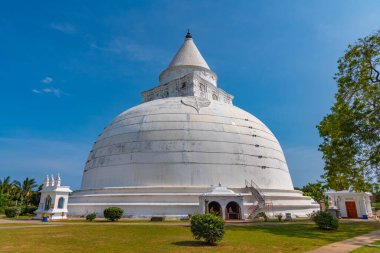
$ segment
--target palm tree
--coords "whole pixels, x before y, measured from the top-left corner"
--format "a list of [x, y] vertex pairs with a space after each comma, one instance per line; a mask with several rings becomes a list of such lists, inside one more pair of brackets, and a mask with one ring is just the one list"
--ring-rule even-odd
[[10, 180], [9, 176], [7, 177], [6, 177], [2, 180], [0, 180], [0, 207], [6, 206], [8, 202], [8, 196], [7, 194], [9, 186], [9, 180]]
[[25, 204], [28, 205], [30, 204], [30, 196], [34, 189], [34, 188], [38, 187], [37, 183], [36, 183], [35, 179], [27, 177], [23, 182], [22, 187], [22, 196], [25, 197]]
[[4, 179], [2, 180], [0, 180], [0, 192], [4, 194], [8, 194], [11, 188], [10, 177], [8, 176], [9, 177], [4, 177]]
[[38, 192], [35, 191], [35, 189], [38, 186], [34, 178], [27, 178], [21, 183], [16, 180], [11, 181], [9, 176], [2, 179], [4, 180], [0, 180], [0, 189], [1, 205], [5, 205], [5, 202], [12, 203], [8, 201], [15, 201], [17, 206], [18, 201], [25, 204], [25, 205], [29, 205], [32, 198], [36, 198], [36, 192], [38, 196]]
[[21, 200], [22, 196], [21, 191], [21, 185], [19, 181], [15, 180], [13, 182], [12, 180], [11, 186], [9, 192], [9, 198], [16, 202]]

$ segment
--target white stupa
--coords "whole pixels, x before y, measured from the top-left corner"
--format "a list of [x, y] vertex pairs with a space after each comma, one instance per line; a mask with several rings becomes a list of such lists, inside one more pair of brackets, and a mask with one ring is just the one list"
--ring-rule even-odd
[[[203, 202], [208, 193], [220, 192], [225, 195], [226, 190], [234, 193], [226, 196], [243, 198], [234, 210], [240, 214], [231, 217], [247, 218], [252, 217], [259, 211], [265, 211], [270, 215], [290, 213], [294, 216], [303, 217], [319, 209], [319, 205], [308, 197], [302, 196], [301, 192], [294, 190], [291, 178], [281, 146], [273, 134], [259, 119], [232, 104], [233, 96], [217, 87], [217, 76], [210, 68], [196, 47], [190, 33], [188, 33], [183, 44], [167, 68], [159, 75], [160, 84], [152, 89], [142, 92], [143, 99], [141, 104], [125, 111], [116, 117], [104, 130], [95, 143], [90, 153], [84, 169], [81, 189], [76, 191], [69, 199], [69, 216], [81, 216], [95, 211], [100, 217], [106, 207], [115, 206], [123, 208], [125, 217], [138, 218], [157, 216], [164, 216], [168, 218], [179, 218], [195, 213], [208, 211], [207, 202]], [[221, 215], [226, 213], [227, 206], [219, 205]], [[213, 210], [219, 206], [214, 203]], [[219, 184], [222, 190], [216, 189]]]

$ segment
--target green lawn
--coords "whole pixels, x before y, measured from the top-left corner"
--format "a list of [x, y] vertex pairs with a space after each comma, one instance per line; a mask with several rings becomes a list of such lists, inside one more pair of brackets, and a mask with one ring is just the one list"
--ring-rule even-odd
[[364, 246], [357, 249], [351, 252], [354, 253], [376, 253], [380, 252], [380, 245], [380, 241], [377, 241], [371, 244], [378, 245], [379, 247], [372, 247]]
[[5, 217], [0, 217], [0, 219], [13, 220], [29, 220], [33, 218], [33, 216], [18, 216], [13, 218], [9, 218], [4, 216]]
[[274, 226], [227, 226], [225, 238], [218, 246], [208, 246], [201, 242], [194, 241], [188, 226], [157, 224], [153, 226], [144, 224], [138, 225], [132, 225], [125, 223], [119, 223], [120, 225], [96, 223], [89, 224], [67, 223], [61, 223], [63, 226], [7, 229], [0, 229], [0, 252], [158, 252], [207, 252], [211, 251], [216, 252], [302, 252], [319, 247], [323, 245], [380, 229], [380, 222], [342, 224], [339, 230], [334, 232], [326, 232], [318, 230], [314, 225], [302, 225], [298, 224]]

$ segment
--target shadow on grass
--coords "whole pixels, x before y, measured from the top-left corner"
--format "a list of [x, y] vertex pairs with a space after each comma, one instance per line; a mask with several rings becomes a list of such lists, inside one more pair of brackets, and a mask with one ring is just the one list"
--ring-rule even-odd
[[320, 239], [324, 240], [328, 242], [334, 242], [357, 236], [358, 235], [368, 233], [374, 230], [380, 230], [380, 222], [362, 223], [355, 222], [357, 223], [347, 223], [341, 224], [338, 230], [334, 231], [330, 231], [322, 230], [318, 229], [315, 225], [301, 225], [279, 226], [232, 226], [228, 227], [227, 230], [234, 231], [258, 231], [275, 235], [281, 236], [301, 238], [316, 239]]
[[177, 246], [194, 247], [210, 247], [210, 248], [214, 247], [214, 246], [202, 241], [180, 241], [176, 242], [173, 242], [172, 244]]

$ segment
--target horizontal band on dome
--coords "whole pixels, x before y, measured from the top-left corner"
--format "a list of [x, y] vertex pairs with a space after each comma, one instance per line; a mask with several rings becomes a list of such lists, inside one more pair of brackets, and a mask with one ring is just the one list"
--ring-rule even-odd
[[[128, 143], [155, 142], [162, 142], [177, 141], [186, 142], [190, 141], [195, 142], [210, 142], [225, 143], [242, 145], [246, 145], [253, 146], [259, 148], [269, 149], [281, 153], [279, 154], [283, 154], [283, 152], [282, 150], [278, 150], [267, 146], [262, 145], [256, 146], [259, 144], [245, 143], [239, 142], [235, 142], [212, 140], [203, 140], [197, 139], [199, 140], [194, 139], [190, 140], [186, 139], [174, 139], [170, 140], [164, 139], [166, 140], [141, 140], [127, 141], [115, 143], [108, 145], [97, 147], [96, 148], [101, 148], [113, 145], [124, 143]], [[102, 141], [105, 141], [105, 139], [103, 139], [99, 141], [94, 145], [93, 150], [95, 149], [95, 145], [96, 146], [99, 146]], [[122, 134], [117, 134], [120, 135], [126, 134], [124, 133]], [[113, 136], [106, 138], [112, 138]], [[118, 136], [117, 135], [113, 135], [116, 136]]]
[[[284, 154], [282, 150], [280, 150], [270, 147], [262, 145], [258, 145], [257, 143], [253, 143], [233, 142], [228, 141], [208, 140], [200, 140], [202, 139], [194, 140], [196, 139], [190, 140], [183, 139], [159, 140], [136, 140], [128, 141], [118, 142], [111, 144], [102, 146], [101, 147], [99, 143], [106, 141], [106, 139], [103, 139], [99, 141], [94, 145], [93, 150], [97, 148], [102, 148], [111, 146], [124, 143], [128, 144], [131, 143], [152, 142], [167, 142], [171, 141], [182, 142], [189, 142], [187, 141], [196, 142], [208, 142], [225, 143], [243, 145], [252, 146], [256, 148], [260, 148], [269, 149], [277, 152], [283, 155]], [[125, 135], [125, 133], [122, 134], [114, 135], [107, 138], [107, 139], [112, 138], [115, 136], [121, 135]]]
[[[143, 119], [147, 116], [170, 115], [171, 117], [171, 114], [164, 113], [162, 114], [147, 114], [134, 117], [130, 117], [119, 120], [112, 122], [106, 127], [103, 129], [106, 129], [113, 125], [115, 125], [123, 121], [128, 121], [128, 120], [140, 117]], [[178, 120], [157, 120], [153, 121], [145, 121], [127, 124], [125, 125], [130, 125], [148, 123], [155, 123], [168, 122], [166, 123], [175, 122], [184, 122], [188, 123], [190, 122], [187, 120], [180, 121]], [[199, 122], [206, 123], [220, 124], [244, 127], [248, 127], [252, 125], [246, 125], [236, 124], [235, 122], [235, 125], [229, 122], [225, 122], [207, 121], [199, 121], [195, 120], [189, 123], [199, 123]], [[245, 122], [250, 122], [261, 127], [262, 127], [262, 129], [258, 128], [255, 128], [272, 135], [274, 134], [271, 132], [266, 131], [263, 129], [268, 129], [265, 125], [252, 121], [248, 121], [241, 119], [238, 120]], [[191, 115], [211, 116], [213, 115], [197, 114], [188, 114]], [[222, 116], [213, 116], [216, 118]], [[178, 114], [181, 115], [187, 115], [185, 114]], [[229, 118], [227, 117], [221, 117], [224, 118]]]
[[[113, 130], [129, 126], [146, 124], [146, 123], [150, 124], [155, 123], [189, 123], [186, 121], [145, 121], [147, 122], [137, 123], [127, 124], [115, 127], [110, 128], [113, 124], [106, 128], [104, 132], [98, 136], [106, 135], [104, 134]], [[237, 125], [232, 125], [232, 126], [251, 129], [259, 131], [266, 133], [274, 138], [274, 140], [265, 137], [260, 135], [255, 136], [255, 137], [259, 137], [275, 143], [279, 145], [280, 145], [275, 136], [271, 133], [261, 129], [248, 126], [240, 125], [235, 124]], [[131, 132], [127, 132], [130, 133], [154, 131], [178, 130], [188, 130], [188, 128], [176, 128], [174, 129], [167, 129], [143, 130]], [[216, 130], [196, 129], [195, 130], [194, 128], [189, 130], [194, 131], [208, 131], [219, 132], [232, 133], [236, 133], [238, 132], [233, 132]], [[231, 126], [229, 124], [212, 122], [201, 121], [191, 122], [193, 123], [202, 123], [215, 124], [226, 125]], [[240, 133], [237, 134], [252, 136], [252, 134]], [[108, 137], [103, 137], [106, 138]]]
[[[166, 113], [155, 113], [145, 114], [141, 114], [137, 116], [129, 116], [128, 118], [133, 118], [148, 116], [155, 115], [179, 115], [196, 115], [196, 116], [200, 115], [217, 117], [224, 118], [239, 120], [246, 122], [252, 122], [259, 125], [265, 127], [263, 128], [267, 128], [267, 126], [262, 123], [257, 119], [256, 118], [257, 121], [248, 120], [240, 118], [230, 117], [222, 115], [210, 114], [202, 113], [196, 114], [198, 113], [192, 113], [186, 112], [182, 113], [174, 112], [173, 113], [169, 112], [164, 112]], [[123, 113], [121, 114], [115, 118], [119, 120], [115, 120], [113, 121], [109, 124], [113, 124], [123, 120], [126, 120], [127, 118], [120, 119], [118, 119], [125, 116]], [[253, 117], [255, 116], [249, 115], [249, 117]], [[129, 111], [128, 111], [124, 113], [129, 113]], [[138, 113], [137, 111], [136, 114]]]
[[128, 152], [124, 152], [116, 154], [110, 154], [99, 156], [95, 156], [97, 157], [88, 160], [88, 161], [96, 159], [101, 158], [112, 156], [122, 155], [129, 154], [134, 154], [138, 153], [141, 154], [160, 153], [195, 153], [218, 154], [222, 154], [239, 155], [243, 155], [252, 157], [256, 157], [262, 159], [269, 159], [276, 160], [285, 164], [286, 164], [286, 161], [280, 159], [275, 157], [271, 157], [260, 155], [249, 154], [243, 153], [237, 153], [223, 152], [203, 151], [191, 151], [187, 150], [177, 151], [150, 151], [152, 152], [147, 151], [143, 151], [139, 150], [139, 151]]
[[179, 164], [190, 164], [209, 165], [213, 165], [234, 166], [254, 167], [258, 168], [263, 169], [273, 169], [280, 170], [289, 174], [289, 171], [281, 168], [275, 167], [266, 166], [250, 164], [246, 164], [230, 163], [232, 164], [224, 163], [217, 163], [197, 162], [132, 162], [130, 163], [126, 163], [114, 164], [102, 166], [95, 166], [88, 169], [85, 166], [84, 172], [95, 169], [100, 168], [113, 167], [117, 166], [130, 165], [139, 165], [160, 164], [172, 165]]

